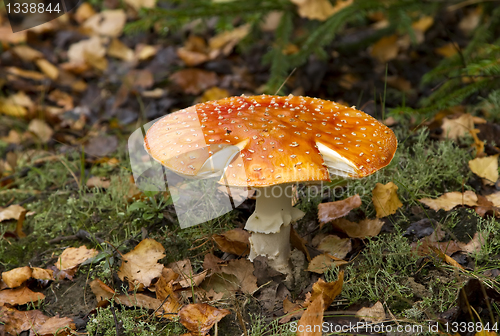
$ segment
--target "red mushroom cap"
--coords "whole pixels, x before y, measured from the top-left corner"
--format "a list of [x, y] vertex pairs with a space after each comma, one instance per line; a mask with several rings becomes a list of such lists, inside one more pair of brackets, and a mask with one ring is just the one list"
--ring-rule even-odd
[[316, 181], [330, 181], [330, 173], [357, 178], [367, 176], [389, 164], [397, 149], [397, 139], [392, 131], [372, 117], [358, 110], [330, 101], [310, 97], [261, 95], [234, 97], [198, 104], [165, 116], [154, 124], [148, 131], [145, 138], [145, 147], [153, 158], [168, 168], [182, 175], [196, 176], [211, 156], [230, 146], [241, 149], [230, 158], [231, 162], [225, 170], [226, 184], [233, 186], [244, 186], [263, 187], [282, 183]]

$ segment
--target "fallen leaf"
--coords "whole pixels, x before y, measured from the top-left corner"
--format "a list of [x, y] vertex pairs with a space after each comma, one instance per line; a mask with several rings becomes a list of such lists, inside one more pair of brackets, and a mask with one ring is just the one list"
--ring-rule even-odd
[[233, 259], [235, 260], [230, 260], [226, 266], [222, 266], [221, 269], [222, 272], [227, 274], [234, 275], [238, 280], [238, 286], [241, 291], [246, 294], [252, 294], [258, 289], [257, 284], [257, 279], [253, 273], [254, 271], [254, 267], [252, 263], [247, 259]]
[[323, 336], [322, 331], [323, 317], [324, 311], [323, 309], [324, 305], [323, 296], [318, 296], [308, 307], [300, 319], [297, 326], [297, 336]]
[[87, 2], [83, 2], [76, 10], [74, 14], [74, 17], [77, 22], [81, 24], [82, 23], [89, 18], [96, 14], [96, 13], [92, 7], [92, 5]]
[[[387, 84], [403, 92], [407, 92], [411, 91], [412, 87], [411, 82], [404, 78], [399, 76], [387, 76], [386, 78]], [[385, 125], [389, 126], [387, 123]]]
[[351, 239], [347, 238], [341, 238], [335, 235], [329, 235], [323, 238], [317, 247], [317, 249], [321, 250], [322, 252], [326, 252], [335, 257], [341, 259], [345, 258], [347, 254], [351, 251], [352, 247], [351, 243]]
[[332, 226], [336, 229], [347, 234], [350, 238], [360, 238], [373, 237], [379, 234], [384, 222], [379, 219], [366, 219], [362, 220], [358, 223], [356, 223], [349, 221], [344, 218], [340, 218], [332, 221]]
[[32, 267], [31, 270], [32, 272], [31, 277], [35, 279], [42, 280], [54, 280], [53, 271], [54, 270], [40, 268], [36, 267]]
[[480, 252], [482, 247], [485, 246], [487, 240], [486, 237], [478, 232], [476, 232], [471, 240], [467, 243], [457, 242], [458, 245], [461, 250], [468, 253], [475, 254]]
[[344, 271], [340, 271], [338, 276], [338, 280], [331, 282], [325, 282], [323, 279], [319, 278], [317, 282], [313, 284], [312, 290], [304, 305], [309, 306], [313, 302], [320, 296], [323, 298], [323, 312], [332, 304], [334, 300], [342, 291], [344, 275]]
[[96, 176], [92, 176], [87, 180], [86, 185], [89, 188], [101, 188], [108, 189], [111, 183], [107, 178], [103, 177]]
[[115, 291], [111, 288], [98, 279], [93, 279], [89, 284], [91, 290], [96, 297], [97, 301], [99, 302], [110, 299], [115, 295]]
[[172, 318], [177, 315], [177, 312], [181, 309], [182, 305], [179, 300], [178, 294], [174, 290], [173, 281], [179, 276], [170, 269], [170, 273], [167, 268], [167, 272], [162, 272], [162, 274], [155, 285], [156, 298], [162, 302], [163, 302], [161, 315], [167, 318]]
[[10, 74], [20, 77], [33, 80], [36, 81], [41, 81], [46, 79], [46, 77], [42, 74], [38, 72], [34, 71], [26, 70], [15, 67], [5, 67], [6, 71]]
[[73, 97], [73, 96], [69, 94], [58, 89], [54, 89], [56, 90], [51, 91], [48, 96], [47, 98], [58, 105], [64, 108], [64, 110], [70, 110], [74, 108]]
[[153, 279], [159, 277], [162, 273], [163, 265], [158, 263], [158, 260], [165, 257], [165, 250], [162, 245], [153, 239], [147, 238], [139, 243], [133, 250], [122, 256], [122, 263], [118, 272], [118, 276], [123, 281], [126, 277], [132, 289], [141, 284], [146, 287], [150, 285]]
[[476, 158], [468, 162], [469, 167], [473, 173], [484, 179], [483, 180], [483, 183], [487, 185], [495, 185], [495, 184], [499, 177], [498, 166], [498, 160], [499, 154], [495, 155], [481, 158]]
[[94, 249], [87, 249], [87, 247], [83, 245], [78, 248], [70, 247], [71, 248], [66, 248], [63, 252], [59, 257], [57, 262], [55, 266], [60, 270], [68, 270], [73, 268], [79, 265], [88, 259], [95, 257], [98, 253], [98, 251]]
[[99, 13], [94, 15], [86, 20], [83, 24], [83, 28], [89, 29], [92, 33], [104, 36], [117, 37], [121, 35], [126, 21], [126, 15], [124, 9], [117, 9], [115, 10], [104, 10]]
[[54, 65], [45, 59], [39, 59], [35, 61], [35, 63], [40, 70], [48, 77], [52, 80], [55, 81], [59, 76], [59, 69]]
[[154, 8], [156, 5], [156, 0], [125, 0], [125, 4], [126, 3], [132, 7], [137, 11], [138, 11], [142, 8]]
[[464, 114], [459, 117], [454, 119], [451, 119], [447, 117], [443, 118], [443, 122], [441, 127], [443, 131], [442, 137], [456, 140], [459, 137], [461, 137], [470, 133], [470, 131], [474, 129], [474, 125], [473, 118], [470, 114]]
[[13, 305], [21, 305], [25, 304], [30, 303], [37, 305], [39, 301], [44, 300], [45, 296], [44, 294], [38, 292], [34, 292], [27, 287], [20, 287], [13, 289], [5, 289], [0, 292], [0, 306], [6, 303]]
[[171, 75], [170, 79], [186, 93], [189, 94], [197, 95], [208, 88], [217, 85], [217, 76], [215, 72], [198, 69], [186, 69], [180, 70]]
[[476, 28], [480, 22], [482, 14], [482, 7], [479, 6], [475, 8], [470, 10], [460, 21], [458, 25], [459, 28], [467, 35], [471, 34]]
[[324, 21], [337, 12], [353, 3], [353, 0], [337, 0], [334, 7], [328, 0], [291, 0], [291, 2], [297, 5], [298, 9], [298, 13], [301, 17], [313, 20], [317, 20]]
[[458, 50], [460, 50], [459, 46], [454, 42], [450, 42], [442, 46], [435, 49], [434, 50], [437, 54], [446, 58], [449, 58], [453, 56], [458, 53]]
[[60, 318], [59, 315], [56, 315], [47, 319], [40, 327], [33, 330], [36, 335], [43, 336], [49, 336], [68, 335], [72, 333], [68, 330], [76, 330], [76, 326], [72, 319], [67, 317]]
[[197, 303], [195, 304], [190, 304], [183, 307], [179, 313], [180, 321], [191, 333], [193, 335], [197, 335], [202, 336], [206, 335], [215, 323], [219, 322], [222, 318], [231, 313], [228, 309], [218, 309], [207, 304], [203, 303]]
[[27, 280], [31, 278], [32, 274], [32, 270], [29, 266], [25, 266], [23, 267], [19, 267], [2, 273], [2, 279], [4, 282], [9, 288], [13, 288], [18, 287]]
[[446, 193], [439, 197], [435, 199], [427, 198], [423, 198], [418, 201], [428, 206], [432, 209], [436, 211], [442, 209], [446, 211], [450, 211], [452, 209], [456, 206], [461, 205], [476, 206], [478, 199], [475, 193], [471, 191], [465, 191], [464, 193], [456, 192], [452, 192]]
[[312, 259], [308, 266], [307, 271], [322, 274], [328, 269], [332, 267], [337, 267], [348, 263], [349, 262], [331, 256], [327, 253], [324, 253], [317, 256]]
[[471, 146], [475, 148], [476, 150], [476, 157], [484, 157], [485, 153], [484, 152], [485, 142], [479, 139], [478, 135], [476, 134], [480, 133], [480, 130], [478, 129], [474, 129], [470, 131], [470, 133], [474, 139], [474, 143]]
[[230, 31], [225, 31], [216, 35], [209, 40], [210, 54], [210, 58], [213, 59], [217, 57], [221, 54], [225, 56], [229, 55], [233, 49], [243, 38], [247, 36], [251, 28], [251, 24], [244, 24], [244, 25], [237, 27]]
[[304, 312], [304, 308], [299, 304], [293, 303], [287, 298], [284, 299], [283, 304], [283, 310], [286, 315], [280, 319], [279, 323], [288, 323], [292, 318], [297, 317], [301, 317]]
[[231, 253], [239, 256], [243, 256], [247, 255], [250, 251], [250, 245], [249, 241], [250, 233], [247, 231], [240, 228], [238, 228], [225, 232], [221, 234], [216, 234], [212, 236], [212, 237], [222, 252]]
[[392, 214], [396, 213], [397, 209], [403, 206], [403, 205], [399, 199], [397, 193], [398, 188], [392, 181], [384, 185], [378, 182], [372, 192], [372, 199], [376, 212], [376, 217], [378, 218], [385, 217]]
[[446, 262], [448, 264], [459, 269], [465, 270], [464, 269], [457, 261], [456, 261], [447, 254], [444, 253], [444, 252], [437, 248], [433, 246], [430, 246], [430, 249], [437, 254], [439, 258]]
[[69, 63], [62, 67], [66, 69], [66, 70], [78, 73], [85, 71], [89, 65], [93, 66], [98, 69], [102, 70], [107, 67], [107, 61], [105, 58], [106, 50], [103, 44], [103, 40], [97, 36], [94, 36], [88, 39], [80, 41], [71, 45], [67, 53], [68, 57]]
[[29, 97], [25, 93], [21, 91], [16, 94], [11, 95], [7, 97], [0, 97], [0, 113], [14, 117], [27, 117], [28, 113], [34, 106], [34, 104]]
[[303, 238], [291, 227], [290, 236], [290, 241], [292, 246], [302, 252], [306, 257], [308, 261], [311, 261], [311, 259], [309, 251], [306, 245], [306, 240]]
[[346, 215], [353, 209], [360, 207], [362, 202], [360, 197], [357, 193], [356, 195], [350, 197], [343, 200], [338, 201], [334, 202], [322, 203], [318, 205], [318, 219], [321, 226], [335, 219], [342, 217]]
[[383, 306], [381, 302], [377, 301], [372, 307], [368, 308], [369, 307], [364, 307], [357, 311], [355, 316], [360, 319], [372, 323], [379, 323], [384, 321], [386, 317], [385, 311]]
[[0, 208], [0, 222], [11, 219], [18, 220], [21, 218], [22, 214], [26, 212], [27, 210], [21, 206], [16, 204], [15, 204], [5, 208]]
[[41, 143], [45, 143], [49, 142], [52, 137], [54, 133], [50, 126], [44, 121], [40, 119], [34, 119], [29, 123], [28, 127], [28, 131], [29, 131], [36, 135], [38, 139], [39, 139], [43, 142]]
[[7, 25], [3, 25], [5, 26], [0, 26], [0, 42], [3, 42], [15, 44], [21, 43], [26, 41], [27, 31], [27, 30], [22, 31], [15, 33], [13, 33], [12, 28]]
[[118, 39], [117, 38], [113, 38], [108, 48], [107, 53], [108, 56], [114, 57], [122, 60], [128, 62], [132, 61], [134, 57], [134, 51], [128, 47]]
[[189, 259], [179, 261], [175, 262], [169, 264], [168, 267], [172, 269], [176, 273], [180, 275], [179, 279], [174, 283], [179, 285], [183, 288], [189, 288], [198, 286], [205, 278], [208, 272], [208, 269], [198, 274], [194, 274], [192, 268], [191, 263]]
[[397, 57], [399, 51], [398, 38], [397, 33], [392, 35], [383, 37], [374, 44], [373, 45], [370, 50], [370, 55], [376, 59], [381, 63], [385, 63]]
[[12, 48], [12, 51], [20, 58], [24, 61], [27, 62], [32, 62], [36, 60], [37, 59], [42, 58], [44, 57], [43, 53], [39, 51], [34, 49], [27, 45], [17, 45]]
[[208, 54], [209, 50], [205, 41], [206, 40], [201, 37], [194, 35], [190, 35], [186, 41], [184, 46], [177, 49], [177, 54], [182, 61], [188, 66], [192, 67], [208, 61], [210, 58]]
[[207, 253], [204, 258], [203, 267], [206, 270], [210, 270], [214, 272], [214, 273], [218, 273], [221, 272], [221, 265], [219, 264], [223, 263], [222, 259], [221, 259], [217, 257], [211, 253]]
[[493, 206], [498, 207], [500, 207], [500, 192], [498, 192], [488, 195], [485, 196], [487, 200], [493, 203]]
[[5, 331], [12, 335], [18, 335], [25, 331], [36, 329], [40, 328], [49, 318], [40, 311], [36, 310], [21, 311], [3, 306], [0, 306], [0, 319], [5, 325]]
[[230, 96], [229, 92], [227, 90], [219, 88], [220, 87], [212, 87], [204, 92], [201, 98], [200, 97], [200, 102], [204, 102], [211, 101], [219, 100]]

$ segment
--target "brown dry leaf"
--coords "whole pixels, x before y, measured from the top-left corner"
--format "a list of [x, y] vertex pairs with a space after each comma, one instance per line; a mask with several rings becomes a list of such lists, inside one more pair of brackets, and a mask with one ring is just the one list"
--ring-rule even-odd
[[135, 58], [141, 61], [146, 60], [151, 58], [157, 54], [159, 48], [155, 46], [148, 45], [142, 44], [137, 44], [135, 50]]
[[8, 25], [4, 26], [0, 26], [0, 42], [4, 42], [12, 44], [16, 44], [21, 43], [26, 41], [27, 31], [27, 30], [22, 31], [15, 33], [14, 34], [10, 26]]
[[221, 265], [219, 264], [223, 263], [223, 260], [217, 257], [211, 253], [207, 253], [204, 258], [203, 267], [206, 270], [210, 270], [215, 273], [220, 273], [221, 271]]
[[34, 104], [29, 97], [22, 91], [7, 97], [0, 97], [0, 113], [14, 117], [25, 117], [29, 114], [27, 113], [32, 110], [34, 106]]
[[191, 264], [190, 259], [186, 259], [172, 263], [167, 266], [170, 268], [176, 273], [180, 275], [180, 278], [173, 284], [177, 284], [184, 288], [196, 287], [204, 280], [208, 272], [208, 269], [198, 274], [194, 274]]
[[222, 54], [222, 55], [226, 56], [230, 54], [235, 46], [245, 37], [247, 36], [251, 28], [251, 24], [245, 24], [230, 31], [226, 31], [218, 34], [210, 39], [208, 44], [210, 48], [210, 58], [213, 59], [217, 57]]
[[97, 301], [99, 302], [110, 299], [115, 295], [115, 291], [111, 288], [98, 279], [95, 279], [89, 283], [91, 290], [96, 297]]
[[0, 222], [7, 220], [13, 219], [18, 221], [21, 217], [27, 210], [21, 206], [16, 204], [15, 204], [5, 208], [0, 208]]
[[45, 59], [39, 59], [34, 62], [37, 66], [46, 76], [55, 81], [59, 76], [59, 69], [54, 65]]
[[475, 148], [476, 150], [476, 157], [482, 157], [485, 155], [484, 150], [485, 142], [480, 140], [477, 134], [481, 133], [479, 129], [474, 129], [470, 131], [470, 133], [474, 139], [474, 143], [471, 146]]
[[320, 295], [311, 303], [300, 319], [297, 328], [297, 336], [322, 336], [322, 330], [324, 307], [324, 300], [322, 295]]
[[387, 76], [386, 78], [387, 84], [403, 92], [407, 92], [411, 91], [412, 87], [411, 82], [404, 78], [399, 76]]
[[88, 39], [80, 41], [71, 45], [67, 53], [69, 62], [63, 66], [66, 70], [78, 73], [87, 70], [89, 64], [100, 70], [105, 64], [107, 68], [107, 61], [105, 58], [106, 50], [103, 44], [103, 40], [97, 36], [94, 36]]
[[457, 242], [458, 245], [462, 251], [473, 254], [478, 253], [480, 252], [481, 248], [485, 245], [486, 241], [486, 237], [478, 232], [476, 232], [473, 238], [467, 243]]
[[287, 298], [284, 299], [283, 304], [283, 310], [286, 315], [282, 318], [281, 318], [279, 322], [282, 323], [288, 323], [292, 318], [297, 317], [301, 317], [304, 312], [304, 311], [303, 307], [299, 304], [293, 303]]
[[16, 131], [12, 129], [9, 132], [7, 137], [1, 137], [2, 141], [4, 141], [10, 144], [20, 144], [21, 142], [21, 134]]
[[12, 50], [16, 55], [24, 61], [28, 62], [32, 62], [37, 59], [42, 58], [44, 57], [43, 53], [39, 51], [34, 49], [27, 45], [20, 45], [13, 47]]
[[384, 37], [379, 40], [372, 46], [370, 51], [370, 55], [376, 59], [381, 63], [385, 63], [397, 57], [399, 50], [399, 46], [397, 42], [398, 40], [398, 34], [393, 35]]
[[42, 143], [46, 143], [49, 142], [52, 137], [54, 133], [51, 127], [44, 121], [40, 119], [34, 119], [29, 123], [28, 127], [28, 131], [29, 131], [36, 135], [38, 139], [42, 141]]
[[451, 57], [458, 53], [458, 50], [460, 50], [459, 46], [455, 43], [454, 42], [450, 42], [434, 50], [437, 54], [446, 58], [450, 58]]
[[313, 302], [320, 296], [323, 297], [323, 310], [326, 310], [333, 302], [336, 297], [341, 293], [343, 285], [344, 275], [344, 271], [340, 271], [338, 276], [338, 280], [331, 282], [326, 282], [320, 278], [317, 282], [313, 284], [312, 291], [310, 295], [304, 304], [305, 306], [309, 306]]
[[208, 49], [205, 40], [201, 37], [193, 35], [190, 35], [185, 43], [183, 47], [178, 48], [177, 55], [183, 60], [185, 64], [191, 67], [198, 65], [205, 62], [209, 60]]
[[74, 108], [73, 96], [69, 94], [58, 89], [54, 89], [56, 90], [51, 91], [48, 96], [47, 98], [58, 105], [64, 108], [64, 110], [70, 110]]
[[153, 239], [147, 238], [139, 243], [132, 251], [122, 256], [122, 263], [118, 272], [118, 276], [123, 281], [126, 277], [132, 289], [141, 284], [146, 287], [150, 285], [153, 279], [162, 275], [163, 265], [158, 263], [158, 260], [165, 257], [165, 250], [161, 244]]
[[46, 77], [42, 74], [38, 72], [34, 71], [26, 70], [16, 67], [7, 67], [5, 68], [8, 73], [13, 75], [16, 76], [29, 79], [36, 81], [41, 81], [46, 79]]
[[29, 266], [25, 266], [23, 267], [19, 267], [2, 273], [2, 279], [6, 285], [10, 288], [14, 288], [20, 286], [22, 283], [31, 278], [32, 274], [32, 270]]
[[343, 200], [338, 201], [334, 202], [322, 203], [318, 205], [318, 218], [321, 226], [335, 219], [342, 217], [346, 215], [353, 209], [358, 208], [361, 204], [361, 197], [357, 194]]
[[86, 185], [89, 188], [101, 188], [108, 189], [111, 183], [107, 178], [103, 177], [96, 176], [92, 176], [87, 180]]
[[82, 23], [89, 18], [96, 14], [96, 13], [92, 7], [88, 2], [83, 2], [76, 10], [74, 14], [74, 17], [77, 22], [81, 24]]
[[99, 13], [94, 15], [88, 19], [83, 23], [83, 28], [90, 30], [93, 33], [99, 35], [113, 37], [117, 37], [121, 35], [126, 21], [126, 12], [122, 9], [118, 9], [114, 10], [105, 10]]
[[254, 271], [254, 267], [253, 263], [246, 259], [237, 259], [233, 260], [230, 260], [227, 265], [221, 267], [222, 273], [233, 275], [238, 279], [238, 284], [239, 288], [243, 293], [248, 294], [253, 294], [258, 288], [257, 283], [257, 279], [253, 273]]
[[19, 287], [14, 289], [5, 289], [0, 292], [0, 306], [6, 303], [13, 305], [21, 305], [29, 303], [38, 304], [39, 301], [44, 300], [45, 296], [43, 293], [34, 292], [27, 287]]
[[35, 335], [42, 336], [51, 336], [66, 335], [73, 334], [68, 330], [76, 330], [76, 326], [71, 318], [65, 317], [61, 318], [57, 315], [48, 319], [39, 327], [41, 328], [34, 329]]
[[482, 14], [482, 7], [479, 6], [469, 11], [468, 14], [463, 17], [459, 23], [459, 28], [467, 35], [471, 34], [473, 30], [477, 27], [480, 21]]
[[312, 259], [308, 266], [307, 271], [322, 274], [328, 269], [332, 267], [337, 267], [348, 263], [349, 262], [334, 257], [326, 253], [324, 253], [317, 256]]
[[493, 203], [493, 206], [498, 207], [500, 207], [500, 192], [498, 192], [488, 195], [485, 196], [487, 200]]
[[420, 199], [419, 201], [430, 207], [432, 209], [436, 211], [442, 209], [448, 211], [459, 205], [463, 205], [474, 206], [478, 205], [478, 199], [476, 195], [473, 191], [465, 191], [464, 193], [456, 192], [452, 192], [446, 193], [439, 197], [435, 199], [427, 198]]
[[307, 244], [306, 240], [303, 238], [291, 227], [290, 236], [290, 240], [292, 247], [293, 247], [304, 253], [308, 261], [311, 261], [311, 259], [309, 251], [307, 248], [306, 244]]
[[473, 117], [469, 114], [464, 114], [459, 117], [455, 119], [451, 119], [447, 117], [443, 118], [443, 122], [441, 127], [443, 131], [442, 137], [456, 140], [459, 137], [466, 135], [470, 133], [470, 131], [474, 129], [474, 124]]
[[136, 293], [133, 295], [123, 294], [115, 297], [115, 301], [123, 305], [130, 307], [140, 307], [146, 309], [155, 310], [161, 314], [160, 308], [162, 307], [162, 301], [140, 293]]
[[79, 265], [88, 259], [95, 257], [98, 253], [98, 251], [94, 249], [88, 249], [83, 245], [78, 248], [70, 247], [71, 248], [66, 248], [63, 252], [59, 257], [57, 262], [55, 266], [60, 270], [68, 270], [73, 268]]
[[126, 3], [132, 7], [137, 11], [138, 11], [142, 8], [154, 8], [156, 5], [156, 0], [125, 0], [125, 4]]
[[465, 270], [464, 269], [457, 261], [456, 261], [447, 254], [446, 254], [438, 248], [437, 248], [433, 246], [429, 246], [429, 248], [437, 254], [439, 258], [446, 262], [448, 264], [459, 269]]
[[212, 87], [204, 92], [201, 98], [200, 97], [200, 102], [204, 102], [217, 100], [225, 98], [230, 96], [229, 92], [227, 90], [219, 88], [220, 87]]
[[248, 255], [250, 249], [250, 245], [249, 241], [250, 233], [247, 231], [240, 228], [237, 228], [221, 234], [216, 234], [212, 236], [212, 237], [218, 246], [220, 250], [227, 253], [231, 253], [239, 256], [243, 256]]
[[163, 310], [160, 314], [165, 317], [170, 318], [177, 316], [177, 312], [181, 309], [182, 305], [179, 301], [178, 294], [174, 290], [173, 281], [174, 283], [173, 275], [174, 271], [170, 270], [172, 273], [164, 272], [155, 285], [156, 298], [161, 302], [163, 302], [162, 306]]
[[379, 234], [384, 222], [379, 219], [366, 219], [362, 220], [358, 223], [355, 223], [343, 218], [339, 218], [332, 222], [332, 226], [336, 229], [347, 234], [350, 238], [360, 238], [373, 237]]
[[347, 238], [341, 238], [335, 235], [329, 235], [323, 238], [317, 248], [323, 252], [326, 252], [335, 257], [341, 259], [345, 258], [347, 254], [351, 251], [352, 248], [351, 239]]
[[198, 335], [202, 336], [206, 335], [215, 323], [219, 322], [222, 318], [231, 313], [228, 309], [219, 309], [203, 303], [197, 303], [195, 304], [190, 304], [183, 307], [179, 313], [180, 321], [191, 333], [193, 335]]
[[357, 311], [356, 315], [355, 316], [360, 319], [366, 321], [373, 323], [379, 323], [384, 321], [386, 317], [385, 311], [383, 306], [381, 302], [377, 301], [372, 307], [368, 308], [369, 307], [364, 307]]
[[476, 158], [468, 162], [469, 167], [473, 173], [477, 175], [482, 178], [485, 185], [495, 185], [495, 184], [499, 177], [498, 166], [498, 160], [499, 154], [495, 155], [481, 158]]
[[113, 38], [108, 48], [107, 53], [108, 56], [114, 57], [122, 60], [128, 62], [132, 61], [134, 57], [134, 51], [128, 47], [118, 39], [117, 38]]
[[4, 306], [0, 306], [0, 321], [4, 323], [5, 327], [5, 331], [11, 335], [18, 335], [25, 331], [31, 330], [40, 328], [49, 318], [42, 313], [42, 312], [38, 310], [20, 311], [12, 308], [8, 308]]
[[31, 277], [35, 279], [42, 280], [54, 280], [53, 271], [54, 270], [40, 268], [36, 267], [32, 267], [31, 270], [32, 272]]
[[190, 94], [197, 95], [210, 87], [217, 85], [217, 76], [215, 72], [198, 69], [184, 69], [174, 73], [170, 78], [176, 85], [180, 86], [185, 93]]
[[306, 18], [313, 20], [316, 19], [322, 21], [324, 21], [337, 12], [353, 3], [353, 0], [337, 0], [334, 7], [328, 0], [292, 0], [290, 1], [298, 6], [298, 12], [301, 17]]
[[397, 193], [398, 187], [392, 181], [384, 185], [378, 182], [372, 192], [372, 199], [376, 212], [376, 217], [381, 218], [396, 213], [397, 209], [403, 206], [403, 205], [399, 199]]

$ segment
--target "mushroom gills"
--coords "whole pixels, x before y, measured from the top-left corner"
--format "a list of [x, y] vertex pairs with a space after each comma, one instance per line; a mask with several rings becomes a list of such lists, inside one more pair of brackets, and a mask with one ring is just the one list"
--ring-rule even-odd
[[337, 175], [343, 177], [358, 177], [359, 175], [355, 164], [344, 157], [334, 150], [323, 144], [319, 142], [316, 142], [317, 147], [331, 175]]
[[230, 145], [215, 153], [207, 159], [200, 169], [197, 174], [198, 177], [206, 178], [210, 177], [219, 176], [226, 170], [228, 166], [238, 153], [245, 147], [249, 140], [245, 140], [235, 145]]

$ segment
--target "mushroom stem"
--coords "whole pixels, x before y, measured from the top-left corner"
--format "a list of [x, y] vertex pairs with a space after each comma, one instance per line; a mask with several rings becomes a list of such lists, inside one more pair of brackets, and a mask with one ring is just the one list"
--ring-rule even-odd
[[290, 223], [303, 217], [304, 213], [300, 210], [292, 207], [293, 188], [293, 184], [282, 184], [260, 188], [256, 188], [256, 207], [255, 212], [251, 215], [246, 224], [245, 229], [252, 233], [250, 239], [251, 250], [249, 256], [251, 261], [258, 256], [267, 256], [269, 261], [269, 265], [276, 270], [287, 275], [288, 280], [292, 280], [292, 271], [289, 259], [291, 250], [290, 241]]

